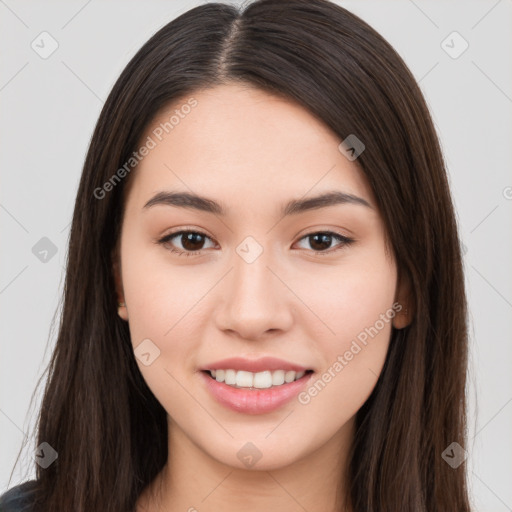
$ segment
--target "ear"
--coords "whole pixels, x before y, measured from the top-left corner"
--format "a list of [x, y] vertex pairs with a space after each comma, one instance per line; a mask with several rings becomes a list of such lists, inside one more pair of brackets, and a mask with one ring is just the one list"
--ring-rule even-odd
[[411, 290], [410, 279], [402, 274], [399, 278], [395, 299], [395, 303], [401, 304], [401, 308], [395, 315], [392, 322], [393, 326], [397, 329], [401, 329], [410, 325], [413, 319], [415, 311], [415, 305]]
[[125, 302], [124, 296], [124, 292], [122, 282], [122, 276], [120, 260], [118, 247], [116, 247], [112, 254], [112, 268], [115, 285], [115, 293], [117, 304], [118, 310], [118, 314], [123, 320], [128, 321], [128, 313]]

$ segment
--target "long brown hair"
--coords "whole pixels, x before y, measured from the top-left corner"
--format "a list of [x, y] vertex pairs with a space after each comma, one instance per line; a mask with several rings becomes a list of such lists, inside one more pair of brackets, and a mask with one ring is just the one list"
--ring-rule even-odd
[[167, 415], [144, 381], [135, 361], [127, 324], [118, 317], [112, 259], [119, 236], [123, 212], [123, 191], [136, 168], [100, 199], [97, 192], [129, 159], [148, 125], [165, 105], [202, 89], [231, 82], [246, 83], [294, 101], [319, 118], [341, 138], [354, 134], [366, 145], [357, 162], [373, 190], [397, 263], [399, 277], [410, 281], [415, 320], [403, 330], [393, 330], [386, 362], [373, 392], [357, 414], [355, 441], [350, 451], [347, 498], [355, 512], [400, 512], [470, 511], [465, 463], [454, 468], [442, 458], [443, 451], [454, 441], [465, 447], [466, 419], [467, 316], [460, 242], [443, 157], [429, 111], [414, 77], [396, 51], [373, 28], [347, 10], [326, 0], [257, 0], [242, 8], [214, 2], [193, 8], [159, 30], [133, 57], [115, 84], [101, 112], [87, 154], [76, 199], [70, 235], [61, 321], [40, 412], [37, 444], [48, 443], [59, 455], [47, 469], [37, 466], [36, 509], [43, 512], [131, 511], [142, 489], [160, 472], [167, 459]]

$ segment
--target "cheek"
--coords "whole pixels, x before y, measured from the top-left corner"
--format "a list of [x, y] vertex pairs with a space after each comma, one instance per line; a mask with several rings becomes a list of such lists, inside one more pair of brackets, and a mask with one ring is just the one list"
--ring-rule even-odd
[[[316, 288], [311, 285], [315, 280], [311, 280], [310, 289], [315, 291], [309, 297], [311, 308], [315, 308], [318, 315], [327, 325], [322, 336], [316, 336], [317, 348], [320, 352], [324, 367], [321, 373], [326, 372], [325, 378], [332, 393], [339, 392], [348, 410], [357, 410], [369, 395], [375, 384], [384, 364], [389, 344], [394, 313], [392, 306], [395, 298], [396, 272], [394, 262], [389, 260], [381, 248], [354, 259], [339, 267], [338, 272], [333, 275], [332, 268], [329, 278], [322, 281], [322, 286]], [[337, 399], [334, 393], [329, 399]], [[328, 400], [329, 392], [324, 397]]]
[[[124, 292], [128, 308], [128, 319], [131, 338], [134, 349], [144, 340], [150, 339], [160, 351], [159, 363], [170, 369], [173, 361], [187, 361], [187, 354], [194, 350], [193, 340], [201, 337], [193, 335], [195, 330], [200, 329], [201, 309], [201, 300], [205, 292], [204, 280], [195, 278], [194, 273], [184, 267], [170, 265], [158, 252], [161, 248], [145, 248], [140, 244], [130, 244], [127, 239], [122, 263]], [[146, 369], [142, 365], [141, 372]]]
[[[126, 250], [122, 263], [123, 273], [123, 284], [128, 310], [128, 321], [131, 339], [138, 367], [145, 381], [157, 399], [167, 411], [186, 410], [190, 408], [190, 397], [183, 386], [188, 376], [194, 371], [192, 354], [198, 349], [197, 344], [202, 337], [197, 334], [205, 327], [200, 324], [202, 307], [200, 300], [205, 292], [205, 286], [190, 273], [184, 272], [151, 255], [152, 250], [133, 247], [133, 251]], [[151, 364], [145, 365], [143, 357], [138, 356], [145, 352], [151, 353]]]
[[322, 268], [310, 274], [302, 281], [304, 288], [302, 292], [307, 299], [307, 304], [311, 309], [325, 324], [323, 340], [328, 342], [328, 346], [342, 347], [344, 343], [356, 336], [364, 329], [373, 325], [392, 305], [395, 297], [396, 279], [396, 271], [394, 263], [386, 258], [382, 250], [376, 250], [348, 259], [338, 266]]
[[321, 281], [323, 286], [312, 287], [312, 282], [319, 283], [318, 279], [311, 279], [310, 287], [315, 292], [309, 295], [310, 305], [330, 328], [323, 329], [324, 334], [315, 337], [323, 364], [310, 386], [299, 399], [300, 403], [308, 407], [311, 414], [328, 415], [333, 425], [342, 424], [360, 409], [374, 388], [385, 361], [392, 329], [392, 319], [395, 313], [392, 307], [394, 302], [396, 282], [396, 270], [393, 262], [388, 260], [383, 252], [374, 251], [367, 259], [363, 257], [339, 267], [339, 271], [333, 278], [332, 269], [328, 280]]

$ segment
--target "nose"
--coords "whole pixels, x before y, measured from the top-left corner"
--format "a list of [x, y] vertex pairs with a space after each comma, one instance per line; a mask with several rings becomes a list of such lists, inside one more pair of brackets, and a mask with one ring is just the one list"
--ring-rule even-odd
[[265, 338], [268, 333], [289, 330], [293, 322], [293, 309], [292, 304], [294, 296], [284, 283], [278, 269], [264, 251], [255, 261], [249, 263], [237, 254], [233, 255], [232, 261], [233, 269], [225, 276], [219, 293], [222, 297], [216, 311], [216, 322], [219, 329], [226, 332], [235, 333], [241, 338], [248, 340], [256, 340]]

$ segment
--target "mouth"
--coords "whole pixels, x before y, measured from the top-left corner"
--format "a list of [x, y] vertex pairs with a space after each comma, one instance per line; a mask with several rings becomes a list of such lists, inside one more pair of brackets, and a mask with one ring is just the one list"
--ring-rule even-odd
[[312, 373], [314, 371], [310, 369], [300, 371], [279, 369], [275, 370], [265, 370], [258, 372], [252, 372], [244, 370], [226, 369], [211, 369], [201, 371], [211, 379], [236, 389], [255, 390], [277, 388], [300, 380]]
[[279, 410], [292, 401], [300, 392], [304, 390], [312, 378], [314, 371], [309, 369], [300, 371], [279, 369], [271, 371], [265, 370], [255, 373], [244, 370], [226, 369], [210, 369], [198, 372], [208, 393], [217, 403], [230, 410], [239, 413], [253, 415], [264, 414]]

